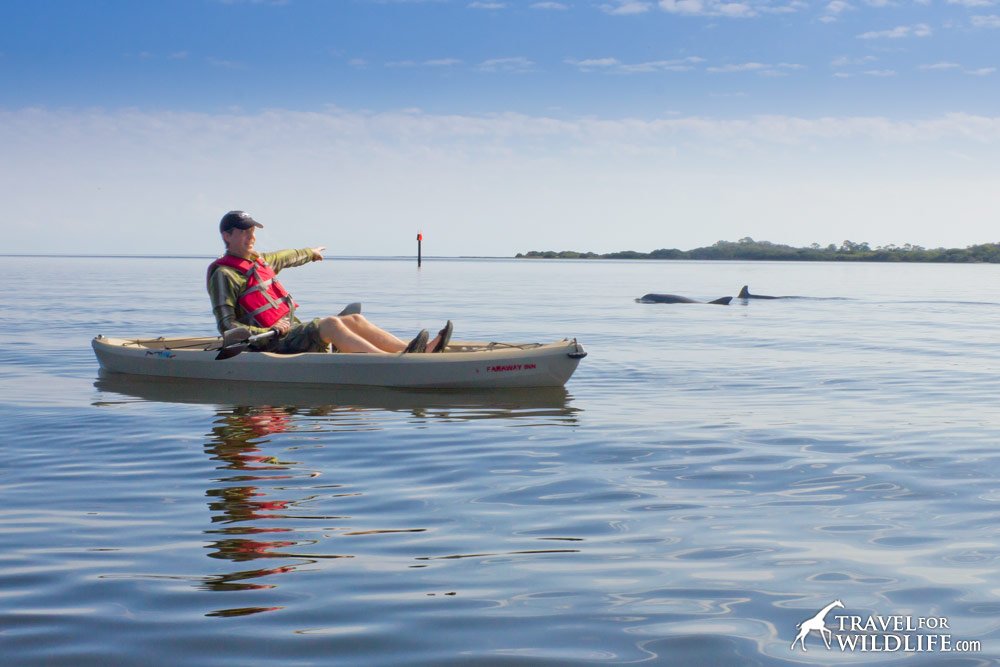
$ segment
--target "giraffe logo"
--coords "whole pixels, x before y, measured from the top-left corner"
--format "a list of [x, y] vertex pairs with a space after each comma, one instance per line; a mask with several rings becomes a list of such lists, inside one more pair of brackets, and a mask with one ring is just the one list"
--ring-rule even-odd
[[793, 650], [796, 642], [800, 643], [803, 652], [807, 651], [805, 644], [805, 639], [812, 630], [818, 630], [828, 650], [831, 648], [832, 631], [825, 626], [825, 617], [834, 607], [844, 608], [843, 603], [838, 599], [826, 606], [813, 616], [797, 625], [799, 629], [798, 634], [790, 646], [790, 650]]

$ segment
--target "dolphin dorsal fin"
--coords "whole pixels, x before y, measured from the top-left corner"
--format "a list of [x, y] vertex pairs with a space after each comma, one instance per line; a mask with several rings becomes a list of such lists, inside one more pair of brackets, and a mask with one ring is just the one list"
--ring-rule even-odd
[[744, 285], [741, 290], [738, 296], [738, 298], [749, 298], [750, 296], [747, 285]]

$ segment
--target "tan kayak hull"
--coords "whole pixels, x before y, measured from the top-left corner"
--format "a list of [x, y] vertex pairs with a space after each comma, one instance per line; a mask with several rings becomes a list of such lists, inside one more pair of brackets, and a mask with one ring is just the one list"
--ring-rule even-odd
[[101, 366], [106, 371], [137, 375], [194, 379], [425, 388], [486, 388], [562, 386], [567, 382], [586, 353], [577, 341], [567, 340], [546, 344], [512, 344], [451, 341], [445, 353], [413, 354], [378, 354], [310, 353], [284, 355], [262, 352], [247, 352], [226, 360], [215, 360], [219, 338], [126, 339], [97, 336], [91, 343]]

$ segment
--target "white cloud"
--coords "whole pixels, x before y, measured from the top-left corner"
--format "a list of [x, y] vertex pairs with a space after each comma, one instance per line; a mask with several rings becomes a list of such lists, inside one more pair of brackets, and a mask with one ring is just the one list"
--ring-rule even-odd
[[[385, 67], [396, 68], [405, 68], [426, 67], [431, 68], [452, 67], [461, 64], [463, 60], [452, 58], [444, 58], [440, 59], [434, 59], [417, 62], [412, 60], [386, 62]], [[364, 61], [361, 61], [363, 66]]]
[[590, 59], [578, 61], [566, 61], [583, 69], [600, 68], [613, 67], [622, 64], [615, 58], [601, 58], [599, 59]]
[[679, 72], [692, 70], [696, 64], [704, 62], [703, 58], [692, 56], [686, 58], [635, 63], [624, 63], [615, 58], [584, 59], [586, 60], [567, 59], [563, 62], [578, 67], [581, 71], [588, 72], [602, 70], [626, 74], [670, 71]]
[[567, 10], [568, 6], [559, 2], [553, 2], [537, 2], [530, 5], [530, 9], [543, 10]]
[[475, 1], [470, 3], [468, 7], [474, 9], [499, 10], [507, 8], [507, 4], [502, 2]]
[[702, 0], [660, 0], [659, 5], [663, 10], [671, 13], [688, 14], [701, 14], [706, 12], [705, 7]]
[[853, 6], [844, 0], [833, 0], [825, 6], [826, 15], [819, 18], [819, 21], [826, 23], [834, 22], [838, 20], [839, 15], [846, 11], [855, 9]]
[[979, 15], [971, 17], [970, 19], [973, 26], [981, 28], [1000, 28], [1000, 15]]
[[786, 4], [773, 6], [769, 4], [764, 4], [759, 7], [760, 13], [787, 14], [810, 9], [810, 5], [802, 0], [788, 0]]
[[529, 59], [524, 57], [507, 57], [505, 58], [499, 58], [489, 59], [483, 62], [479, 65], [479, 69], [483, 71], [494, 72], [498, 71], [515, 72], [524, 72], [533, 70], [535, 63]]
[[616, 15], [627, 15], [644, 13], [649, 11], [653, 7], [652, 2], [648, 2], [640, 0], [614, 0], [615, 4], [603, 4], [599, 6], [605, 13]]
[[889, 77], [896, 76], [897, 72], [893, 70], [887, 69], [881, 70], [868, 70], [862, 73], [870, 76], [879, 77]]
[[756, 71], [768, 68], [769, 66], [761, 63], [751, 62], [750, 63], [738, 64], [733, 64], [721, 66], [712, 66], [707, 68], [707, 71], [717, 73], [737, 72], [748, 71]]
[[878, 59], [873, 56], [866, 56], [858, 58], [853, 58], [846, 56], [841, 56], [832, 61], [831, 65], [835, 67], [858, 66], [865, 65]]
[[774, 65], [754, 62], [739, 64], [732, 64], [720, 66], [712, 66], [707, 68], [707, 72], [717, 73], [748, 72], [756, 72], [765, 76], [781, 76], [787, 74], [789, 70], [798, 70], [805, 69], [804, 65], [788, 63], [781, 63]]
[[965, 70], [966, 74], [978, 76], [985, 76], [993, 73], [997, 71], [997, 67], [987, 67], [974, 70]]
[[996, 0], [947, 0], [947, 4], [956, 4], [971, 8], [974, 7], [984, 7], [996, 5]]
[[[137, 149], [138, 159], [145, 159], [146, 149], [174, 146], [165, 152], [180, 159], [192, 145], [212, 150], [231, 141], [239, 144], [250, 139], [246, 151], [279, 150], [287, 144], [292, 158], [302, 146], [314, 146], [306, 154], [344, 148], [341, 139], [363, 137], [367, 145], [410, 144], [429, 145], [472, 137], [558, 137], [599, 141], [614, 137], [626, 143], [656, 136], [663, 140], [680, 139], [696, 135], [705, 140], [724, 142], [739, 136], [767, 142], [795, 142], [818, 138], [854, 137], [904, 143], [933, 141], [949, 137], [975, 137], [977, 141], [1000, 145], [1000, 118], [955, 113], [928, 120], [908, 121], [877, 117], [828, 117], [808, 118], [780, 115], [753, 116], [742, 120], [717, 120], [705, 117], [599, 120], [589, 117], [566, 119], [511, 113], [479, 115], [432, 115], [412, 109], [374, 113], [331, 108], [319, 113], [276, 109], [253, 114], [210, 114], [190, 112], [144, 112], [133, 109], [114, 111], [92, 109], [75, 111], [29, 108], [16, 111], [0, 111], [0, 138], [18, 147], [51, 136], [56, 147], [63, 141], [94, 148], [116, 137]], [[18, 152], [7, 156], [30, 154]]]
[[718, 12], [724, 16], [735, 17], [745, 17], [754, 16], [755, 14], [754, 10], [748, 4], [735, 2], [729, 3], [720, 3], [717, 8]]
[[920, 65], [917, 69], [926, 70], [938, 70], [955, 69], [960, 67], [960, 65], [955, 63], [945, 62], [938, 62], [938, 63], [927, 65]]
[[739, 1], [717, 0], [659, 0], [658, 4], [661, 9], [669, 13], [685, 15], [714, 16], [737, 18], [748, 18], [769, 13], [787, 13], [796, 12], [809, 6], [800, 0], [791, 0], [784, 4], [775, 5], [767, 0], [747, 0]]
[[926, 37], [932, 34], [931, 28], [927, 24], [921, 23], [909, 26], [899, 26], [892, 29], [880, 31], [870, 31], [857, 36], [861, 39], [873, 39], [884, 38], [895, 39], [911, 37]]
[[657, 61], [653, 61], [631, 64], [623, 64], [620, 69], [626, 73], [637, 73], [663, 71], [669, 71], [678, 72], [693, 70], [695, 65], [705, 61], [703, 58], [691, 56], [681, 59], [677, 59]]

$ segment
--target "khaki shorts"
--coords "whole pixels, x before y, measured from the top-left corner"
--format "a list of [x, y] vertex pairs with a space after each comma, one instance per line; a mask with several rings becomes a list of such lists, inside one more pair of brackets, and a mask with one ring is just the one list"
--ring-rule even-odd
[[294, 324], [286, 335], [276, 340], [272, 339], [268, 340], [263, 350], [283, 354], [291, 354], [305, 352], [327, 352], [331, 350], [336, 351], [330, 344], [323, 341], [319, 332], [319, 318], [306, 322], [301, 322]]

